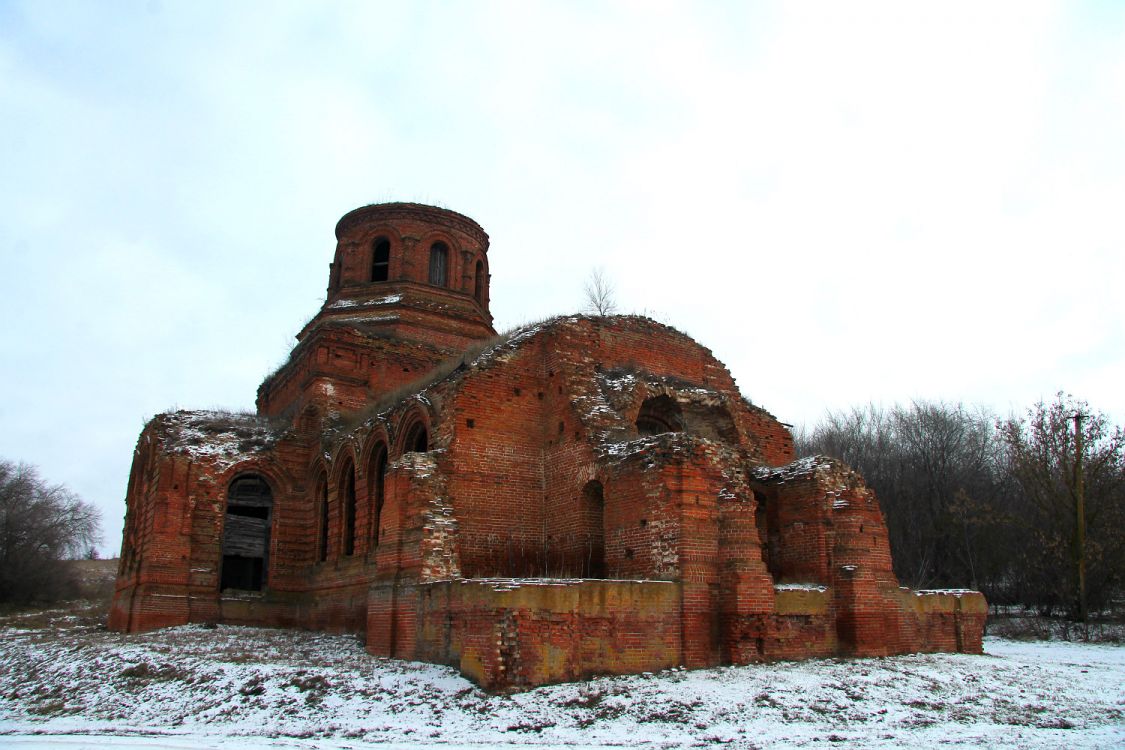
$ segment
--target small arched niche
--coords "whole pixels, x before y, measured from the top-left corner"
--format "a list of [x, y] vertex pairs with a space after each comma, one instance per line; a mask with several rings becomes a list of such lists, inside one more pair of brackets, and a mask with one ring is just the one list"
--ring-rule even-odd
[[263, 591], [267, 577], [270, 530], [273, 501], [272, 492], [268, 483], [259, 475], [245, 475], [235, 479], [229, 486], [223, 532], [220, 590], [234, 589], [238, 590]]
[[684, 427], [682, 411], [677, 403], [668, 394], [647, 398], [641, 405], [636, 421], [636, 427], [639, 434], [643, 436], [683, 431]]

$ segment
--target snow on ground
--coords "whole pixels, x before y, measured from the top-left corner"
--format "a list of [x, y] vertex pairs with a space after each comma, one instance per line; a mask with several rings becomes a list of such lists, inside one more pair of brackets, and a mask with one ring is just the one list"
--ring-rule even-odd
[[984, 656], [939, 654], [856, 660], [834, 659], [596, 679], [586, 683], [551, 686], [513, 695], [488, 695], [448, 668], [370, 657], [354, 636], [252, 628], [187, 626], [131, 636], [107, 632], [94, 620], [59, 612], [54, 616], [21, 623], [10, 618], [0, 623], [0, 746], [7, 748], [222, 748], [507, 747], [660, 748], [723, 745], [738, 748], [805, 747], [1125, 747], [1125, 647], [988, 639]]

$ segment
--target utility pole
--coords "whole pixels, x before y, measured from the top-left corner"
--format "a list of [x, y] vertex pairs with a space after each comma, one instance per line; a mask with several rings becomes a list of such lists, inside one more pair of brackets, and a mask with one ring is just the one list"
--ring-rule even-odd
[[1075, 545], [1076, 549], [1078, 596], [1078, 621], [1085, 623], [1087, 618], [1085, 539], [1085, 511], [1083, 457], [1084, 452], [1083, 443], [1082, 421], [1087, 415], [1077, 413], [1073, 416], [1075, 427], [1075, 447], [1076, 451], [1074, 485], [1075, 489], [1076, 523]]

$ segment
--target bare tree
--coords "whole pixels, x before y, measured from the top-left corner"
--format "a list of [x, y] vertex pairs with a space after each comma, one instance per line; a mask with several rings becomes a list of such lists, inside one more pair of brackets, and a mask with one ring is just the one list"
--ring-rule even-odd
[[822, 453], [838, 457], [860, 471], [879, 498], [886, 518], [897, 574], [904, 583], [918, 587], [971, 585], [984, 588], [990, 597], [995, 593], [994, 582], [1003, 580], [1009, 564], [1003, 552], [1011, 547], [1001, 543], [996, 506], [1004, 495], [1006, 484], [999, 462], [992, 415], [960, 405], [919, 401], [886, 409], [871, 405], [846, 412], [829, 412], [822, 423], [802, 436], [797, 448], [804, 454]]
[[591, 272], [585, 284], [584, 289], [587, 311], [597, 315], [613, 315], [617, 310], [617, 306], [615, 294], [615, 287], [602, 268], [595, 268]]
[[[1087, 558], [1086, 586], [1091, 605], [1098, 610], [1108, 605], [1125, 581], [1125, 431], [1110, 424], [1107, 415], [1092, 412], [1088, 404], [1060, 392], [1053, 403], [1040, 402], [1022, 419], [1010, 419], [1000, 425], [1000, 435], [1007, 452], [1008, 469], [1020, 487], [1021, 508], [1014, 518], [1026, 535], [1027, 543], [1020, 548], [1019, 580], [1025, 600], [1047, 613], [1059, 611], [1073, 613], [1081, 610], [1077, 576], [1078, 559]], [[1078, 447], [1071, 427], [1074, 414], [1087, 415], [1082, 422], [1082, 483], [1084, 490], [1086, 535], [1080, 550], [1075, 513], [1077, 486], [1076, 454]]]
[[26, 602], [61, 598], [72, 591], [73, 583], [63, 561], [86, 553], [100, 536], [100, 515], [96, 508], [62, 485], [50, 485], [40, 478], [35, 467], [0, 460], [0, 602]]
[[[1125, 432], [1083, 402], [1061, 394], [1054, 403], [1039, 403], [1023, 416], [998, 421], [989, 412], [953, 404], [918, 402], [885, 410], [872, 405], [842, 412], [829, 412], [821, 423], [796, 435], [799, 453], [835, 455], [859, 470], [879, 497], [888, 528], [896, 572], [903, 583], [919, 587], [972, 585], [982, 590], [993, 604], [1022, 604], [1050, 614], [1081, 612], [1078, 561], [1085, 560], [1085, 589], [1093, 611], [1111, 608], [1125, 585]], [[1076, 519], [1078, 441], [1072, 428], [1075, 414], [1082, 414], [1082, 480], [1086, 533], [1081, 544]]]

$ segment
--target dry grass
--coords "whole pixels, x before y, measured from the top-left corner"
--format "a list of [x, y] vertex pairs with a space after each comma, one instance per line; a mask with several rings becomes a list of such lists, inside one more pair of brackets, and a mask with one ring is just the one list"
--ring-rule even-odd
[[991, 615], [988, 620], [987, 631], [988, 635], [1024, 641], [1049, 641], [1053, 640], [1092, 643], [1117, 644], [1125, 643], [1125, 621], [1120, 617], [1099, 617], [1083, 623], [1061, 618], [1046, 617], [1034, 614], [1011, 614]]

